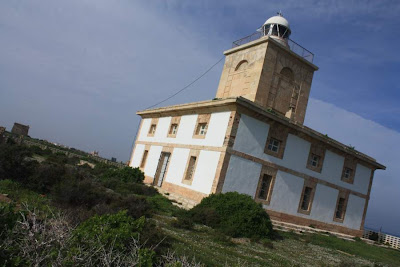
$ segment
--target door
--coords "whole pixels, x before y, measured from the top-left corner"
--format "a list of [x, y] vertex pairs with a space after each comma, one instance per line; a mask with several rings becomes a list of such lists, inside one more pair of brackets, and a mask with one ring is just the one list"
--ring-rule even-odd
[[162, 152], [160, 156], [160, 157], [156, 173], [156, 176], [153, 185], [155, 185], [159, 187], [161, 187], [163, 181], [165, 176], [169, 161], [170, 155], [170, 153], [166, 152]]

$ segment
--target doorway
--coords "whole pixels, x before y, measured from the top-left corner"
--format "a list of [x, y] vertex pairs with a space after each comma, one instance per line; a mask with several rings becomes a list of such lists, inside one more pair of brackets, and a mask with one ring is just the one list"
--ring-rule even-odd
[[161, 187], [162, 184], [165, 177], [171, 153], [167, 152], [162, 152], [160, 156], [156, 173], [153, 185], [160, 187]]

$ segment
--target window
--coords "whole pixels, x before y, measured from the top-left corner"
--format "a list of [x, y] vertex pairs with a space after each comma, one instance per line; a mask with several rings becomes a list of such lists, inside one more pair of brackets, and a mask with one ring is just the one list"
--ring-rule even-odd
[[269, 148], [267, 149], [276, 153], [279, 151], [280, 143], [281, 142], [273, 138], [270, 138], [270, 140], [267, 148]]
[[305, 211], [309, 211], [311, 201], [311, 197], [312, 189], [311, 187], [305, 187], [303, 195], [303, 197], [301, 205], [301, 209]]
[[344, 220], [345, 215], [346, 211], [347, 204], [349, 196], [349, 192], [340, 191], [339, 193], [336, 205], [336, 208], [333, 219], [334, 221], [342, 223]]
[[178, 124], [171, 124], [170, 130], [169, 133], [171, 135], [176, 135], [178, 127]]
[[140, 168], [144, 168], [146, 161], [148, 153], [148, 150], [145, 150], [143, 154], [142, 161], [141, 160]]
[[306, 215], [310, 215], [312, 207], [312, 205], [317, 184], [314, 180], [310, 179], [305, 179], [301, 197], [299, 203], [298, 209], [298, 213], [301, 213]]
[[150, 127], [149, 131], [149, 135], [154, 135], [156, 130], [156, 124], [152, 124]]
[[261, 183], [261, 185], [258, 196], [259, 199], [267, 200], [269, 197], [270, 189], [272, 180], [272, 176], [265, 174], [264, 173]]
[[321, 173], [323, 165], [324, 158], [325, 156], [326, 150], [323, 144], [314, 142], [312, 142], [310, 148], [307, 164], [307, 168], [313, 171]]
[[176, 137], [178, 130], [181, 117], [180, 116], [176, 116], [171, 118], [171, 122], [170, 124], [169, 131], [167, 133], [167, 137], [172, 138], [176, 138]]
[[317, 167], [320, 159], [320, 156], [313, 154], [312, 154], [310, 158], [310, 160], [309, 164], [314, 167]]
[[191, 181], [193, 178], [193, 174], [194, 174], [196, 159], [198, 159], [194, 156], [191, 156], [189, 162], [185, 177], [186, 182], [187, 181]]
[[199, 123], [197, 128], [196, 135], [202, 135], [202, 136], [206, 135], [207, 125], [206, 123]]
[[202, 139], [204, 139], [206, 136], [208, 128], [208, 126], [210, 122], [211, 114], [199, 114], [197, 120], [196, 125], [194, 129], [193, 138]]
[[344, 208], [345, 202], [345, 198], [339, 198], [337, 205], [335, 216], [338, 219], [343, 220], [344, 214]]
[[287, 140], [289, 132], [289, 127], [285, 125], [280, 124], [276, 122], [270, 122], [269, 127], [268, 134], [264, 149], [264, 153], [272, 156], [278, 158], [282, 159], [283, 158]]
[[346, 156], [343, 167], [341, 180], [347, 183], [353, 184], [355, 175], [355, 172], [357, 164], [357, 160], [354, 158], [350, 156]]
[[352, 169], [348, 168], [345, 167], [344, 171], [343, 178], [348, 179], [350, 179], [352, 175]]

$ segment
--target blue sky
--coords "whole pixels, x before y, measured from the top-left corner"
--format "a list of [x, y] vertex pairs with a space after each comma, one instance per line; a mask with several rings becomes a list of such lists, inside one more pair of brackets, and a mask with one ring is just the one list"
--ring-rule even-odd
[[[400, 234], [400, 208], [396, 207], [400, 200], [400, 168], [396, 162], [400, 157], [400, 106], [400, 86], [397, 81], [400, 68], [400, 54], [398, 50], [400, 42], [400, 1], [258, 1], [254, 0], [222, 1], [159, 1], [53, 0], [30, 1], [0, 1], [0, 124], [10, 129], [14, 121], [31, 125], [30, 135], [89, 151], [98, 149], [105, 158], [113, 156], [124, 161], [128, 159], [139, 118], [134, 113], [163, 99], [190, 82], [218, 60], [233, 41], [252, 33], [268, 18], [280, 10], [291, 24], [292, 32], [291, 38], [315, 54], [314, 63], [321, 68], [315, 73], [305, 124], [374, 157], [387, 167], [387, 171], [376, 171], [366, 225]], [[162, 105], [166, 105], [212, 99], [215, 95], [222, 68], [221, 62], [206, 76], [186, 91]]]

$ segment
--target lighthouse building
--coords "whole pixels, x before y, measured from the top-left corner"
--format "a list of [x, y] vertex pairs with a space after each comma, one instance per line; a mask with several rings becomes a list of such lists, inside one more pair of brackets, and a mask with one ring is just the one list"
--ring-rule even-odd
[[145, 182], [196, 203], [209, 194], [234, 191], [250, 195], [264, 207], [273, 220], [308, 226], [358, 236], [362, 234], [375, 169], [386, 169], [375, 159], [303, 125], [314, 72], [319, 68], [313, 64], [313, 54], [290, 39], [291, 30], [288, 21], [280, 14], [267, 20], [261, 28], [254, 34], [234, 42], [232, 48], [224, 52], [226, 57], [216, 95], [212, 100], [145, 110], [137, 112], [142, 118], [130, 161], [130, 166], [140, 168], [145, 174]]

